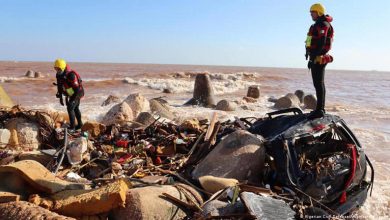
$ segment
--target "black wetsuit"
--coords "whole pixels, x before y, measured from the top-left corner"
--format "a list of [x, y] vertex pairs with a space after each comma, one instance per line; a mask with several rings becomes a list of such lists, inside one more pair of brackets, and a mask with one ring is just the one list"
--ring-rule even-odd
[[325, 55], [331, 49], [331, 45], [333, 36], [333, 28], [330, 23], [333, 19], [328, 15], [319, 17], [315, 23], [311, 26], [309, 31], [309, 35], [313, 37], [311, 41], [311, 45], [310, 48], [307, 48], [307, 53], [310, 57], [310, 60], [308, 66], [311, 70], [313, 82], [316, 91], [317, 101], [316, 110], [324, 112], [325, 104], [325, 98], [326, 92], [324, 80], [325, 70], [326, 64], [321, 64], [314, 62], [317, 56]]
[[[64, 73], [58, 74], [57, 75], [58, 94], [62, 97], [63, 93], [66, 97], [66, 103], [68, 115], [69, 117], [70, 129], [79, 129], [83, 126], [81, 112], [79, 108], [81, 99], [84, 95], [84, 90], [81, 84], [81, 80], [78, 74], [72, 70], [67, 69]], [[67, 88], [72, 88], [75, 94], [69, 96], [64, 89], [65, 84]], [[75, 126], [75, 119], [77, 119], [77, 126]]]

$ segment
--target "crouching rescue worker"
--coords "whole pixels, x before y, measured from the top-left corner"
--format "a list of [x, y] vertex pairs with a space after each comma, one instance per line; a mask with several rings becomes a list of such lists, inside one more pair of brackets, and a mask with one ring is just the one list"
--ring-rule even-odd
[[316, 109], [308, 116], [312, 119], [323, 117], [325, 113], [325, 96], [326, 92], [324, 80], [325, 68], [327, 64], [333, 61], [333, 57], [330, 55], [328, 53], [331, 48], [333, 37], [334, 32], [331, 23], [333, 19], [330, 15], [325, 15], [325, 9], [323, 5], [317, 3], [312, 5], [310, 9], [310, 12], [312, 19], [315, 23], [311, 26], [307, 35], [306, 44], [306, 55], [305, 53], [306, 61], [309, 57], [308, 67], [311, 71], [314, 86], [316, 91], [317, 101]]
[[[65, 98], [65, 102], [67, 107], [67, 111], [69, 116], [70, 123], [69, 130], [77, 130], [81, 128], [83, 124], [81, 114], [79, 107], [81, 98], [84, 96], [84, 90], [82, 85], [82, 81], [80, 75], [75, 71], [70, 69], [69, 65], [67, 65], [66, 61], [62, 59], [57, 59], [54, 63], [54, 69], [56, 70], [57, 88], [57, 92], [56, 97], [60, 99], [60, 104], [64, 106], [63, 97], [64, 94]], [[77, 126], [75, 126], [75, 117], [77, 120]]]

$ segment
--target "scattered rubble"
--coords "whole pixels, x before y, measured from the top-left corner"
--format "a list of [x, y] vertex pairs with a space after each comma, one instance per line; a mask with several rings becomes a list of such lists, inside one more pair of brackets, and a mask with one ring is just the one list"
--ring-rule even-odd
[[[0, 142], [8, 143], [0, 151], [0, 219], [19, 219], [26, 215], [38, 218], [45, 216], [55, 219], [86, 219], [90, 218], [111, 219], [207, 219], [211, 218], [234, 219], [302, 219], [305, 211], [315, 206], [309, 203], [307, 197], [316, 200], [316, 196], [308, 195], [302, 200], [298, 190], [281, 187], [268, 179], [275, 165], [274, 160], [268, 154], [266, 140], [263, 136], [250, 132], [254, 121], [261, 122], [266, 119], [242, 118], [220, 122], [215, 112], [209, 120], [188, 119], [179, 124], [165, 118], [174, 119], [167, 102], [160, 98], [145, 101], [139, 94], [127, 98], [128, 100], [112, 107], [103, 120], [104, 124], [93, 122], [86, 122], [81, 130], [69, 133], [65, 127], [49, 114], [25, 110], [18, 107], [0, 110]], [[313, 169], [314, 159], [300, 158], [303, 168]], [[129, 105], [129, 101], [137, 110], [141, 111], [147, 102], [152, 112], [135, 112]], [[32, 148], [25, 139], [31, 137], [37, 138], [37, 146]], [[325, 158], [319, 171], [322, 176], [328, 168]], [[295, 104], [299, 102], [298, 97], [293, 94], [285, 97]], [[17, 132], [18, 126], [9, 126], [13, 124], [28, 128], [28, 132]], [[203, 104], [211, 100], [207, 98]], [[36, 133], [30, 135], [30, 130]]]

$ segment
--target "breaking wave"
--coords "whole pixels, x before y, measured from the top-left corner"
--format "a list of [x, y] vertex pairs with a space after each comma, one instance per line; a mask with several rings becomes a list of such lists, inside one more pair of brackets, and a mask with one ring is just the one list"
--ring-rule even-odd
[[[197, 73], [192, 72], [190, 73], [184, 73], [183, 78], [167, 78], [169, 79], [161, 78], [144, 78], [136, 79], [127, 77], [123, 80], [127, 83], [134, 84], [146, 87], [151, 89], [158, 90], [169, 90], [173, 93], [189, 93], [193, 92], [194, 88], [194, 82], [193, 78]], [[239, 73], [211, 73], [209, 74], [213, 84], [215, 94], [219, 95], [228, 93], [232, 93], [240, 90], [245, 89], [249, 86], [255, 84], [254, 80], [256, 80], [259, 76], [259, 74], [255, 73], [237, 72]], [[186, 78], [188, 77], [192, 79]]]

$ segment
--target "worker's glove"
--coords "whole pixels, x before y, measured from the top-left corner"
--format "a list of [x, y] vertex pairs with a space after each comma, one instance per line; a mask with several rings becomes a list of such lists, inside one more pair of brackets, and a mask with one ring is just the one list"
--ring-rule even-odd
[[60, 99], [60, 103], [63, 107], [64, 106], [64, 102], [62, 97], [58, 98]]
[[310, 60], [307, 65], [308, 69], [311, 69], [313, 65], [313, 61]]

